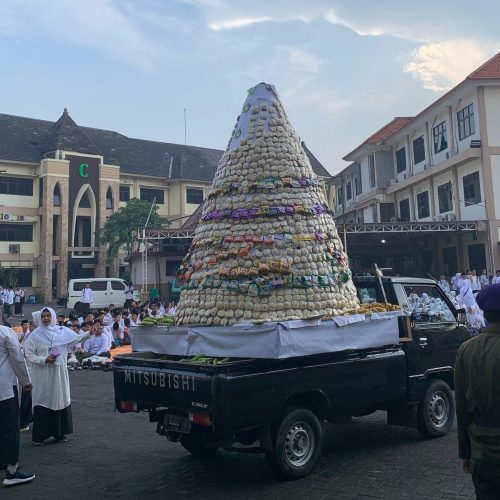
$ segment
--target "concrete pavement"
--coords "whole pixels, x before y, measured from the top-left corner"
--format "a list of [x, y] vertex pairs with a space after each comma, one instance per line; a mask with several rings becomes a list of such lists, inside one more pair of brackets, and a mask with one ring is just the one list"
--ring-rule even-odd
[[323, 455], [316, 470], [305, 479], [291, 482], [282, 482], [276, 479], [263, 456], [237, 454], [220, 451], [208, 461], [204, 462], [194, 458], [178, 444], [171, 443], [155, 433], [155, 424], [149, 424], [147, 414], [119, 414], [114, 411], [112, 373], [85, 370], [70, 373], [75, 434], [69, 443], [36, 447], [31, 446], [31, 434], [22, 433], [21, 463], [38, 475], [34, 482], [9, 489], [0, 487], [0, 498], [7, 500], [48, 500], [110, 498], [152, 500], [172, 498], [179, 499], [287, 499], [304, 498], [308, 500], [331, 499], [474, 499], [470, 476], [462, 474], [457, 456], [456, 429], [441, 439], [425, 440], [414, 430], [385, 425], [385, 416], [382, 412], [366, 417], [353, 419], [351, 423], [328, 426]]

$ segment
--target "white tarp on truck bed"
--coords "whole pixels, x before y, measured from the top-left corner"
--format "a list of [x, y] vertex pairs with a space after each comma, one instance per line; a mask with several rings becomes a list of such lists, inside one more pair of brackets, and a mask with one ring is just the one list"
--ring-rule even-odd
[[187, 356], [203, 354], [209, 357], [256, 358], [277, 359], [340, 351], [373, 348], [397, 344], [399, 339], [398, 318], [402, 313], [398, 311], [377, 314], [364, 318], [358, 314], [351, 318], [344, 316], [327, 321], [309, 320], [265, 323], [261, 325], [249, 324], [241, 324], [230, 327], [191, 327], [187, 326], [166, 328], [162, 327], [132, 327], [132, 350], [141, 352], [150, 351], [160, 354]]

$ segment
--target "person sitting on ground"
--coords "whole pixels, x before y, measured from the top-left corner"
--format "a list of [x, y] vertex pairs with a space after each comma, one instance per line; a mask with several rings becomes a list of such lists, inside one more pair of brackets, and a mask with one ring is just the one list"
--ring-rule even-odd
[[71, 326], [66, 323], [66, 316], [63, 314], [58, 314], [57, 317], [56, 321], [57, 325], [62, 326]]
[[111, 349], [113, 349], [121, 345], [121, 343], [124, 337], [123, 328], [118, 322], [114, 322], [111, 328], [113, 340], [112, 339]]
[[130, 315], [130, 326], [137, 326], [139, 321], [138, 312], [138, 310], [136, 309], [132, 309]]
[[84, 342], [83, 348], [83, 352], [77, 353], [76, 356], [79, 362], [84, 362], [88, 358], [95, 355], [101, 357], [110, 358], [109, 347], [110, 349], [108, 338], [107, 336], [103, 335], [103, 325], [99, 322], [97, 322], [93, 325], [91, 337]]
[[106, 318], [108, 322], [108, 325], [111, 325], [113, 321], [113, 315], [115, 311], [115, 305], [113, 304], [109, 304], [108, 311]]
[[176, 306], [175, 301], [171, 301], [167, 309], [167, 315], [171, 316], [175, 316], [176, 312]]
[[124, 336], [121, 345], [131, 345], [130, 329], [131, 323], [130, 319], [126, 318], [125, 320], [124, 318], [124, 326], [123, 330]]

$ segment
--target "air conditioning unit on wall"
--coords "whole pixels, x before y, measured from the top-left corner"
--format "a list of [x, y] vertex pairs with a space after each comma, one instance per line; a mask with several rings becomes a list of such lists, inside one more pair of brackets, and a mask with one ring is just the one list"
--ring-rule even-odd
[[10, 244], [9, 247], [9, 253], [16, 253], [14, 254], [20, 253], [20, 244]]
[[9, 221], [13, 220], [13, 218], [12, 214], [7, 213], [3, 213], [2, 215], [1, 213], [1, 220], [4, 221]]

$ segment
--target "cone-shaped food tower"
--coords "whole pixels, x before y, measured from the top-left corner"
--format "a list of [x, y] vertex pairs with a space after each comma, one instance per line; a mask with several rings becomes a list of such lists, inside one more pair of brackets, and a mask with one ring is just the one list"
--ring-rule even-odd
[[332, 217], [328, 211], [325, 193], [312, 168], [299, 139], [290, 124], [274, 87], [262, 82], [250, 90], [225, 152], [221, 159], [189, 251], [178, 273], [182, 289], [177, 311], [177, 324], [230, 325], [245, 321], [274, 321], [334, 315], [359, 306], [347, 260]]

